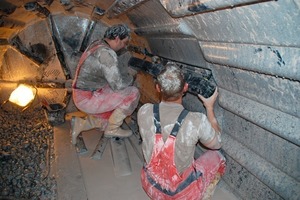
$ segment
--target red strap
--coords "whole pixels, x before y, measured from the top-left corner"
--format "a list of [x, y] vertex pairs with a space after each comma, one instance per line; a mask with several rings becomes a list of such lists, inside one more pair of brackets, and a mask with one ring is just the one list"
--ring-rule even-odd
[[92, 43], [84, 52], [81, 57], [78, 63], [76, 71], [74, 80], [72, 84], [72, 88], [76, 88], [75, 85], [76, 87], [77, 78], [80, 71], [82, 65], [87, 58], [89, 56], [99, 48], [100, 46], [104, 46], [105, 45], [101, 42], [103, 41], [95, 41], [97, 42]]

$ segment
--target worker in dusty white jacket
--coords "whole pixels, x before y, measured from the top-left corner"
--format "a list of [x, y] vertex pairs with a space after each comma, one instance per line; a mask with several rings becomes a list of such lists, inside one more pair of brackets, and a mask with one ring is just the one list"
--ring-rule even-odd
[[[187, 111], [182, 105], [182, 97], [188, 89], [188, 84], [184, 81], [184, 76], [179, 67], [174, 63], [168, 63], [165, 68], [157, 77], [156, 89], [161, 95], [161, 102], [158, 104], [145, 104], [138, 110], [138, 123], [140, 132], [142, 139], [142, 149], [145, 161], [144, 167], [141, 172], [141, 180], [143, 188], [151, 199], [156, 200], [176, 199], [185, 200], [190, 200], [209, 199], [211, 196], [216, 185], [225, 171], [225, 159], [218, 149], [221, 147], [221, 138], [219, 126], [214, 114], [214, 104], [217, 98], [218, 93], [217, 88], [211, 98], [205, 98], [199, 95], [207, 111], [207, 116], [199, 112], [195, 112]], [[194, 156], [196, 145], [199, 141], [205, 146], [210, 149], [203, 154], [198, 159], [194, 160]]]
[[71, 123], [72, 143], [76, 145], [76, 137], [83, 131], [95, 128], [103, 130], [106, 137], [127, 137], [132, 134], [131, 130], [125, 130], [120, 127], [127, 116], [131, 115], [137, 106], [140, 95], [138, 89], [134, 86], [132, 86], [134, 78], [127, 73], [123, 73], [127, 71], [120, 68], [125, 66], [119, 64], [116, 52], [126, 47], [130, 39], [130, 30], [126, 24], [117, 24], [107, 29], [102, 40], [92, 42], [82, 55], [78, 64], [75, 77], [72, 85], [73, 89], [73, 99], [76, 106], [79, 110], [88, 114], [87, 118], [73, 117]]

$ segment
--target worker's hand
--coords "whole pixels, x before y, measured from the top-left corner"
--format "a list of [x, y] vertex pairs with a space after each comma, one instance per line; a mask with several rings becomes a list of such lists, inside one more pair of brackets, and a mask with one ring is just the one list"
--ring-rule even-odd
[[218, 94], [218, 89], [217, 86], [212, 96], [208, 98], [203, 97], [202, 95], [198, 94], [199, 99], [201, 100], [206, 109], [209, 109], [214, 107], [214, 104], [217, 98]]

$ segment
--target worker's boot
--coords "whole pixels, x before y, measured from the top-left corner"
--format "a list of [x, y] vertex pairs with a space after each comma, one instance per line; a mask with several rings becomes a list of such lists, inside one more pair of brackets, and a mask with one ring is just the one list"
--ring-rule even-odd
[[104, 135], [106, 137], [128, 137], [132, 135], [132, 131], [130, 130], [126, 130], [121, 128], [122, 123], [123, 125], [123, 120], [127, 117], [121, 109], [118, 109], [114, 110], [108, 121], [108, 124], [105, 130]]
[[81, 155], [82, 155], [88, 152], [88, 150], [85, 144], [82, 134], [79, 134], [77, 138], [76, 137], [76, 142], [75, 146], [76, 148], [76, 152], [80, 154]]
[[77, 141], [77, 138], [81, 132], [90, 130], [96, 128], [98, 128], [102, 130], [102, 132], [105, 128], [107, 123], [107, 120], [106, 120], [89, 115], [85, 118], [82, 118], [73, 116], [71, 120], [71, 128], [72, 144], [76, 145]]
[[217, 173], [214, 179], [208, 186], [205, 191], [203, 195], [202, 200], [212, 200], [212, 197], [215, 191], [217, 183], [219, 182], [221, 178], [221, 174], [219, 173]]

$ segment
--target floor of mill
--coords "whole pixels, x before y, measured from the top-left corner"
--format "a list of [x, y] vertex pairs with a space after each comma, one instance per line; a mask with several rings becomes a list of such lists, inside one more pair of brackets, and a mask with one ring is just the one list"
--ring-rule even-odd
[[[142, 167], [142, 162], [136, 150], [128, 140], [125, 140], [126, 147], [129, 156], [132, 173], [128, 175], [122, 175], [113, 167], [116, 167], [113, 161], [110, 144], [107, 145], [101, 159], [97, 160], [91, 159], [91, 156], [101, 136], [101, 132], [94, 130], [83, 132], [83, 137], [88, 150], [86, 154], [79, 156], [76, 152], [75, 147], [71, 144], [70, 125], [70, 121], [67, 120], [65, 123], [54, 128], [54, 137], [56, 160], [56, 168], [55, 172], [57, 177], [58, 199], [71, 200], [81, 200], [85, 199], [92, 200], [117, 200], [121, 199], [126, 200], [147, 200], [149, 199], [143, 190], [140, 183], [140, 171]], [[222, 187], [220, 182], [213, 196], [212, 200], [236, 200], [236, 197]], [[130, 137], [135, 137], [134, 135]]]

